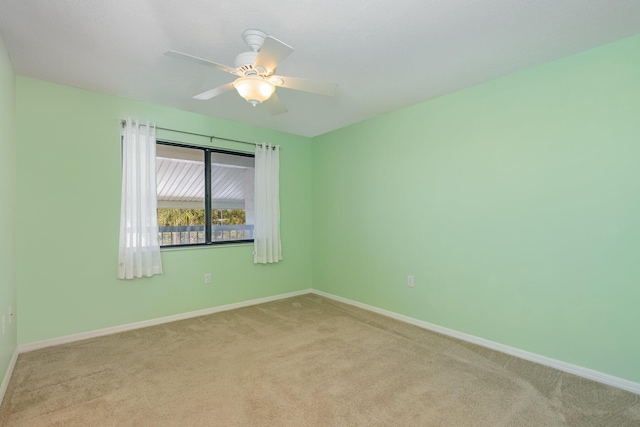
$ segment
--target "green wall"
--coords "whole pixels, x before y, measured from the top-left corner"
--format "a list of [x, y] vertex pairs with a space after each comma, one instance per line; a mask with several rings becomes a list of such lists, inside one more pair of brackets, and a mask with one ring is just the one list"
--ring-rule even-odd
[[[640, 383], [640, 91], [640, 35], [445, 96], [320, 136], [313, 140], [313, 287], [327, 292], [542, 355]], [[415, 275], [415, 288], [407, 288], [407, 275]]]
[[0, 335], [0, 383], [1, 383], [17, 346], [16, 314], [9, 324], [9, 308], [16, 312], [16, 252], [15, 234], [16, 212], [16, 147], [14, 127], [15, 115], [15, 76], [12, 65], [3, 41], [0, 36], [0, 201], [0, 319], [5, 316], [5, 329], [4, 334]]
[[[18, 75], [16, 111], [17, 134], [18, 280], [18, 303], [20, 308], [19, 343], [25, 343], [295, 291], [311, 287], [311, 144], [310, 139], [154, 105], [49, 83]], [[162, 251], [164, 275], [130, 281], [117, 281], [117, 264], [120, 200], [120, 119], [127, 117], [156, 121], [158, 126], [249, 141], [265, 141], [281, 144], [281, 203], [283, 262], [276, 265], [253, 265], [252, 245]], [[178, 134], [159, 133], [158, 137], [208, 145], [207, 138], [183, 139]], [[213, 145], [247, 151], [250, 146], [217, 141]], [[204, 273], [212, 273], [213, 284], [204, 284]]]

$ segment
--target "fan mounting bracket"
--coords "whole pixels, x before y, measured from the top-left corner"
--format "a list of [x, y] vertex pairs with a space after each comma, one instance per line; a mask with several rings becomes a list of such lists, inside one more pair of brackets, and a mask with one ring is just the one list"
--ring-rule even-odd
[[258, 52], [262, 46], [267, 36], [265, 32], [255, 29], [247, 29], [242, 33], [242, 37], [245, 42], [254, 52]]

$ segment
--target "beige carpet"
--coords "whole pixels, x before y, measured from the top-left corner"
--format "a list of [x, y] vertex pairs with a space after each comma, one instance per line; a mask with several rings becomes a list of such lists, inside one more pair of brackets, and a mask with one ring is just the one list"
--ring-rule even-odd
[[304, 296], [45, 349], [20, 355], [0, 412], [0, 426], [492, 426], [640, 426], [640, 396], [436, 334], [369, 312], [311, 295]]

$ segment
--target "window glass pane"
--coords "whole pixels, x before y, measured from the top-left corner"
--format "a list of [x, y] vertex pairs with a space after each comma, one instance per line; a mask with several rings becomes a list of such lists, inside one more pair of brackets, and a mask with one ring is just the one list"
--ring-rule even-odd
[[160, 246], [166, 246], [205, 243], [205, 185], [204, 172], [204, 150], [157, 144], [157, 184], [159, 236]]
[[247, 240], [253, 240], [254, 214], [254, 158], [237, 155], [211, 152], [211, 190], [212, 242]]

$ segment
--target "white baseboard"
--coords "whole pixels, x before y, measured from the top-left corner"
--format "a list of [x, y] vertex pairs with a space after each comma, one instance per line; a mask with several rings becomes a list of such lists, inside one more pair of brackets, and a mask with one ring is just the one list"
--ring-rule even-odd
[[367, 310], [429, 330], [488, 348], [562, 371], [628, 391], [640, 395], [640, 383], [630, 381], [587, 368], [575, 365], [523, 350], [454, 330], [406, 316], [393, 312], [321, 291], [312, 288], [311, 292], [320, 296]]
[[330, 299], [367, 310], [429, 330], [488, 348], [585, 378], [609, 385], [640, 395], [640, 383], [630, 381], [587, 368], [575, 365], [523, 350], [427, 322], [369, 305], [314, 289], [307, 289], [298, 291], [231, 304], [185, 313], [81, 333], [19, 345], [8, 368], [0, 390], [0, 404], [8, 385], [18, 354], [43, 348], [126, 331], [197, 317], [297, 296], [312, 293]]
[[211, 314], [264, 303], [310, 293], [311, 289], [307, 289], [298, 291], [246, 301], [184, 313], [143, 321], [96, 330], [54, 338], [18, 345], [18, 352], [23, 353], [52, 346], [74, 342], [91, 338], [103, 336], [157, 325]]
[[16, 348], [11, 359], [9, 364], [5, 372], [3, 380], [0, 386], [0, 406], [2, 403], [9, 384], [19, 353], [18, 349]]

